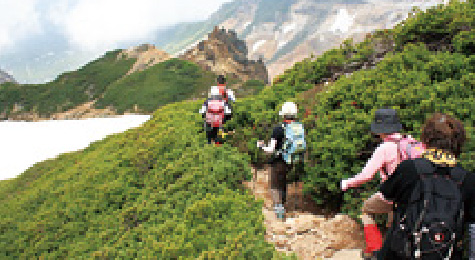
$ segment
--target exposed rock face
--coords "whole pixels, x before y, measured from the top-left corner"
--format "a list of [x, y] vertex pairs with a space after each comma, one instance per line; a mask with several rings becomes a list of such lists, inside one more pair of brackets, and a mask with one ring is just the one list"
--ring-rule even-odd
[[252, 79], [268, 82], [268, 75], [266, 67], [261, 58], [256, 61], [247, 59], [248, 51], [246, 44], [243, 40], [238, 39], [237, 34], [232, 30], [220, 29], [216, 26], [213, 31], [208, 34], [208, 39], [200, 42], [193, 48], [180, 55], [179, 58], [189, 60], [198, 64], [206, 70], [212, 71], [218, 74], [227, 74], [245, 81]]
[[[330, 1], [308, 0], [236, 0], [225, 5], [207, 20], [198, 31], [207, 31], [209, 24], [216, 24], [227, 29], [233, 29], [240, 38], [244, 39], [249, 49], [249, 59], [256, 59], [261, 56], [266, 64], [271, 80], [298, 61], [308, 57], [312, 54], [319, 55], [329, 49], [338, 47], [346, 38], [354, 38], [356, 42], [363, 40], [366, 34], [378, 29], [389, 29], [406, 18], [414, 5], [423, 10], [430, 6], [448, 2], [443, 0], [336, 0]], [[197, 27], [189, 27], [195, 31], [187, 31], [187, 35], [193, 35], [179, 39], [175, 39], [165, 45], [164, 49], [174, 53], [178, 47], [185, 48], [205, 35], [196, 33]], [[185, 26], [173, 29], [180, 32]]]
[[6, 82], [10, 82], [17, 83], [13, 77], [5, 72], [0, 70], [0, 84], [2, 84]]
[[319, 213], [317, 208], [313, 204], [310, 198], [302, 196], [302, 183], [292, 184], [288, 184], [288, 198], [285, 206], [287, 211], [287, 218], [285, 222], [277, 219], [272, 209], [272, 203], [269, 190], [269, 169], [258, 170], [254, 169], [254, 177], [252, 181], [244, 183], [245, 186], [252, 190], [256, 198], [264, 201], [264, 205], [262, 211], [265, 218], [266, 232], [266, 240], [275, 245], [276, 250], [290, 253], [295, 252], [299, 259], [307, 260], [314, 259], [349, 259], [356, 260], [361, 259], [361, 250], [364, 245], [364, 240], [361, 226], [348, 216], [339, 214], [333, 217], [325, 216]]
[[137, 59], [136, 63], [134, 64], [132, 68], [127, 74], [128, 75], [134, 72], [144, 70], [149, 67], [161, 62], [165, 61], [171, 58], [169, 54], [163, 51], [156, 49], [155, 45], [148, 44], [144, 44], [139, 46], [130, 48], [122, 52], [122, 57], [129, 58], [133, 58]]

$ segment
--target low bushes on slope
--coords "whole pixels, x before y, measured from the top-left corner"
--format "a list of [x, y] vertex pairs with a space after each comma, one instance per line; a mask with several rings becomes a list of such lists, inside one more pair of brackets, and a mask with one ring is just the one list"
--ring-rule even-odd
[[196, 134], [201, 126], [198, 113], [199, 101], [169, 105], [157, 111], [152, 118], [141, 127], [108, 137], [91, 145], [82, 152], [66, 154], [57, 159], [37, 164], [13, 182], [16, 187], [0, 193], [2, 198], [10, 194], [0, 205], [0, 259], [30, 258], [94, 258], [101, 259], [124, 258], [167, 259], [178, 258], [188, 259], [202, 258], [267, 259], [279, 256], [265, 240], [261, 202], [256, 202], [252, 196], [242, 188], [241, 181], [250, 178], [249, 159], [228, 145], [218, 148], [206, 145], [204, 134]]
[[[449, 113], [464, 121], [469, 136], [473, 136], [474, 85], [475, 57], [472, 48], [470, 29], [474, 21], [467, 11], [473, 9], [473, 0], [465, 3], [453, 2], [448, 7], [438, 6], [426, 12], [419, 13], [413, 18], [391, 30], [380, 31], [368, 37], [365, 41], [354, 46], [351, 41], [347, 41], [338, 49], [328, 51], [314, 60], [306, 59], [276, 78], [275, 85], [262, 91], [260, 95], [236, 104], [236, 114], [230, 124], [237, 129], [232, 141], [242, 151], [247, 151], [256, 163], [265, 157], [255, 146], [257, 139], [268, 139], [273, 125], [279, 121], [278, 112], [282, 103], [288, 100], [297, 101], [300, 106], [300, 117], [307, 128], [308, 156], [305, 172], [301, 173], [305, 179], [305, 191], [312, 194], [315, 201], [323, 207], [350, 213], [355, 216], [363, 199], [375, 190], [378, 182], [374, 180], [358, 190], [352, 190], [344, 194], [339, 187], [340, 179], [352, 176], [360, 171], [378, 143], [370, 134], [369, 127], [375, 110], [384, 107], [396, 107], [405, 126], [405, 131], [419, 137], [421, 127], [426, 117], [435, 112]], [[472, 151], [475, 145], [474, 141], [468, 141], [461, 159], [462, 165], [472, 170], [474, 164]], [[438, 37], [431, 40], [428, 36], [433, 31], [447, 36], [448, 51], [433, 51], [433, 42], [440, 42]], [[336, 75], [340, 76], [338, 80], [326, 86], [320, 83]], [[323, 89], [318, 94], [309, 96], [305, 91], [315, 87]], [[380, 61], [373, 67], [360, 67], [375, 58]], [[422, 26], [429, 17], [433, 20], [428, 29]], [[421, 37], [403, 38], [411, 34]], [[452, 32], [453, 26], [457, 26], [457, 32]], [[303, 104], [313, 104], [304, 108]]]

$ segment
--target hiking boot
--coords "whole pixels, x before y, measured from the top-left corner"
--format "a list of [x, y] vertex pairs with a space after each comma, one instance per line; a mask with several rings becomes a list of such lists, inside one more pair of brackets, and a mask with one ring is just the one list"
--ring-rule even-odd
[[278, 219], [284, 221], [285, 219], [285, 209], [282, 204], [278, 204], [275, 209], [276, 215]]

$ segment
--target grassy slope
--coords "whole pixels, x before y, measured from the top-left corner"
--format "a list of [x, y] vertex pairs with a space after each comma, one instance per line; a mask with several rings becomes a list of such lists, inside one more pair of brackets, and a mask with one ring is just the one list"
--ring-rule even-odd
[[177, 59], [172, 59], [167, 61], [157, 64], [145, 70], [134, 73], [110, 85], [105, 93], [103, 98], [97, 102], [98, 107], [102, 107], [112, 105], [121, 113], [137, 104], [144, 112], [151, 113], [159, 107], [172, 102], [176, 102], [195, 97], [203, 97], [200, 93], [207, 93], [209, 87], [215, 83], [216, 75], [210, 72], [204, 71], [194, 63]]
[[1, 259], [49, 257], [58, 258], [98, 258], [135, 257], [153, 259], [167, 259], [183, 256], [187, 258], [221, 258], [232, 255], [236, 258], [269, 259], [276, 254], [272, 246], [264, 241], [264, 229], [260, 203], [241, 187], [240, 181], [251, 177], [247, 157], [228, 146], [217, 148], [205, 145], [204, 135], [196, 135], [201, 126], [199, 114], [195, 113], [199, 106], [199, 102], [170, 104], [156, 112], [151, 120], [142, 127], [111, 136], [93, 144], [82, 152], [61, 155], [58, 159], [42, 162], [31, 168], [0, 191], [2, 202], [0, 206], [0, 253]]
[[85, 102], [89, 100], [86, 90], [90, 93], [92, 98], [98, 98], [105, 90], [108, 85], [125, 75], [135, 61], [134, 59], [127, 59], [116, 60], [118, 51], [108, 52], [102, 57], [87, 64], [77, 71], [69, 72], [63, 74], [53, 81], [48, 83], [36, 85], [26, 85], [6, 84], [0, 85], [0, 102], [2, 109], [5, 109], [7, 117], [12, 110], [15, 103], [19, 103], [24, 107], [23, 111], [34, 111], [46, 116], [56, 112], [61, 112]]

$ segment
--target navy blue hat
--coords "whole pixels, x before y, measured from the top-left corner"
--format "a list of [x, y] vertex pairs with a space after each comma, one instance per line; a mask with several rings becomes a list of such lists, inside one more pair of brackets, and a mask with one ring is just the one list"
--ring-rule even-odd
[[399, 132], [402, 128], [402, 124], [401, 124], [397, 115], [397, 111], [393, 109], [378, 109], [375, 114], [375, 116], [374, 120], [371, 125], [371, 130], [373, 133], [380, 134], [389, 134]]

